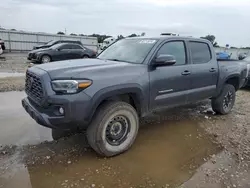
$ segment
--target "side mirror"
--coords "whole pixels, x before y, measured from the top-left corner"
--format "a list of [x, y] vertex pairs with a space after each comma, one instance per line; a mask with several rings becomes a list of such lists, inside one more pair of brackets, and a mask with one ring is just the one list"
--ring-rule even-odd
[[160, 55], [157, 57], [156, 58], [154, 62], [154, 65], [157, 66], [165, 66], [172, 65], [176, 63], [176, 60], [174, 56], [173, 55], [163, 54], [161, 55]]
[[57, 51], [61, 51], [63, 49], [58, 48]]

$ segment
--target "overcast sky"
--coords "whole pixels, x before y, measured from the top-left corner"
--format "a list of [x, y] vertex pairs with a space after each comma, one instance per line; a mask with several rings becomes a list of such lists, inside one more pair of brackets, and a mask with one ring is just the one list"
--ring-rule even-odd
[[0, 0], [0, 26], [11, 29], [25, 30], [29, 31], [55, 33], [67, 29], [67, 34], [73, 33], [80, 34], [90, 34], [94, 33], [107, 34], [117, 36], [119, 33], [125, 36], [134, 33], [140, 34], [145, 31], [147, 36], [158, 35], [163, 32], [175, 32], [184, 35], [200, 37], [209, 34], [214, 34], [218, 43], [222, 46], [229, 44], [232, 46], [250, 46], [250, 0], [155, 0]]

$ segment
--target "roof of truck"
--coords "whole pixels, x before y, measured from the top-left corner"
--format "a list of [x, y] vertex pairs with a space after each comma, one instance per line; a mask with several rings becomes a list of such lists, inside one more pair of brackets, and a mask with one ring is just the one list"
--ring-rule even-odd
[[125, 39], [138, 39], [153, 40], [162, 40], [169, 39], [184, 40], [193, 40], [197, 41], [195, 40], [207, 42], [209, 41], [205, 39], [191, 37], [177, 36], [167, 36], [161, 35], [163, 36], [151, 37], [146, 36], [134, 37], [129, 37]]

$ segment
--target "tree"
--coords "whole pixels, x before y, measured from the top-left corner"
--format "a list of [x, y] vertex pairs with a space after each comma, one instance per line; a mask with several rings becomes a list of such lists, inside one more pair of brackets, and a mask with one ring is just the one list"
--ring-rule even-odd
[[81, 34], [78, 35], [81, 36], [85, 36], [87, 35]]
[[142, 35], [140, 36], [145, 36], [146, 33], [144, 32], [140, 34]]
[[124, 38], [123, 35], [118, 35], [117, 38], [117, 40], [123, 39]]
[[61, 35], [65, 35], [65, 33], [60, 31], [56, 34]]
[[209, 40], [213, 45], [214, 47], [218, 47], [218, 43], [214, 40], [217, 38], [213, 35], [208, 35], [204, 37], [201, 37], [201, 38]]
[[69, 34], [72, 36], [77, 36], [77, 34], [73, 33]]
[[213, 46], [216, 47], [220, 47], [217, 42], [214, 42]]
[[127, 37], [137, 37], [137, 35], [136, 34], [132, 34]]
[[98, 43], [103, 43], [103, 41], [107, 38], [111, 37], [112, 36], [104, 35], [97, 34], [88, 35], [91, 37], [97, 37], [98, 41]]

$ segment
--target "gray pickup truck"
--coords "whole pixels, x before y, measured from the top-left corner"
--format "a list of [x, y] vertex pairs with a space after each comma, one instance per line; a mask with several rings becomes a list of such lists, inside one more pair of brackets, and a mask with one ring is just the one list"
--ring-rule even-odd
[[139, 118], [160, 109], [192, 103], [206, 99], [211, 99], [212, 107], [217, 114], [226, 114], [230, 112], [234, 104], [237, 90], [245, 84], [248, 76], [249, 68], [244, 61], [232, 62], [228, 61], [218, 62], [213, 47], [209, 41], [201, 39], [178, 37], [166, 37], [146, 38], [138, 37], [119, 40], [101, 53], [96, 59], [85, 59], [61, 61], [35, 66], [27, 70], [25, 90], [28, 96], [22, 100], [23, 107], [38, 124], [51, 128], [53, 138], [57, 139], [65, 132], [79, 130], [86, 130], [88, 142], [97, 153], [104, 156], [113, 156], [121, 153], [129, 149], [135, 140], [139, 127]]

